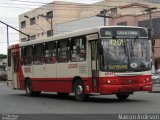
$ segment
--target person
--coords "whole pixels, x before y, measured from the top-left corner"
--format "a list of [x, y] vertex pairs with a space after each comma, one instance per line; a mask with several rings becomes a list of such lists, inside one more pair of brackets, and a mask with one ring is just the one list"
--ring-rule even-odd
[[79, 61], [80, 59], [80, 46], [79, 42], [77, 42], [76, 47], [76, 54], [75, 58], [76, 56], [76, 61]]

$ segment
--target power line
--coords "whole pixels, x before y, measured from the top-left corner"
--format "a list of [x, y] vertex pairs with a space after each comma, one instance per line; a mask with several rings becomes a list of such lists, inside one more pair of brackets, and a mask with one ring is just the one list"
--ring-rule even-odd
[[30, 3], [37, 3], [40, 4], [38, 3], [43, 4], [49, 4], [47, 3], [41, 2], [37, 2], [27, 1], [15, 0], [9, 0], [12, 1], [16, 1], [23, 2], [27, 3], [25, 2]]
[[[9, 0], [11, 1], [15, 1], [27, 3], [32, 3], [45, 5], [48, 4], [54, 4], [54, 0], [53, 2], [46, 2], [48, 3], [44, 2], [37, 2], [29, 1], [15, 0]], [[74, 3], [81, 4], [86, 4], [88, 3], [80, 2], [65, 2], [68, 4]], [[94, 3], [98, 2], [96, 1], [94, 2], [92, 3]], [[61, 1], [59, 2], [64, 2], [65, 1]], [[57, 2], [57, 1], [56, 0], [56, 2]], [[62, 4], [63, 4], [64, 3], [62, 3]]]
[[[104, 5], [100, 5], [90, 4], [92, 5], [88, 4], [87, 5], [85, 4], [83, 5], [77, 5], [82, 8], [86, 7], [88, 9], [93, 9], [94, 6], [108, 7], [118, 7], [116, 6], [112, 6]], [[23, 6], [24, 9], [35, 9], [32, 7], [28, 7], [29, 6], [40, 6], [36, 9], [46, 9], [50, 10], [51, 9], [47, 9], [51, 7], [54, 8], [51, 6], [47, 6], [47, 8], [44, 8], [43, 6], [39, 5], [27, 5], [27, 7], [26, 7], [24, 8]], [[68, 9], [68, 5], [75, 5], [73, 4], [63, 4], [59, 3], [61, 4], [57, 3], [59, 4], [56, 3], [55, 5], [63, 5], [63, 8], [67, 7]], [[17, 6], [21, 5], [25, 5], [26, 6], [26, 4], [17, 4], [11, 3], [13, 4], [7, 3], [0, 3], [1, 4], [14, 5], [19, 5]], [[22, 8], [23, 7], [12, 6], [0, 6], [1, 7], [9, 7], [18, 8]], [[69, 7], [72, 8], [76, 8], [78, 7], [72, 6]], [[55, 4], [53, 3], [47, 3], [47, 5], [51, 4]], [[58, 10], [62, 10], [64, 9], [60, 9]], [[45, 2], [44, 4], [46, 4]], [[98, 9], [100, 9], [99, 7]]]

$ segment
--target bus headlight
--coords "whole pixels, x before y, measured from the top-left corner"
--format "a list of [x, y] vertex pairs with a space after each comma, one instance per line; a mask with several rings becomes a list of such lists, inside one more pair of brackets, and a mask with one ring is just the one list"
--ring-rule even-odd
[[107, 83], [110, 84], [111, 84], [111, 80], [107, 80]]
[[144, 79], [143, 82], [146, 83], [144, 82], [149, 82], [151, 80], [148, 78], [146, 79]]
[[115, 80], [105, 80], [104, 79], [103, 84], [115, 84]]

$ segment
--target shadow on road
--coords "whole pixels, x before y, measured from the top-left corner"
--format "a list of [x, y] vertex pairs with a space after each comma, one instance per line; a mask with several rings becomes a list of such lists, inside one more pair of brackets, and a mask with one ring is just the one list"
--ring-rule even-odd
[[[105, 96], [90, 96], [89, 99], [88, 99], [84, 102], [95, 103], [124, 103], [139, 102], [146, 103], [149, 101], [147, 100], [137, 99], [129, 98], [126, 100], [120, 100], [116, 98], [115, 99], [113, 95], [113, 98], [108, 97], [110, 98], [108, 98], [106, 94]], [[55, 92], [54, 94], [48, 93], [42, 93], [41, 95], [37, 97], [32, 97], [34, 98], [38, 98], [42, 99], [40, 98], [47, 99], [54, 99], [62, 101], [66, 100], [64, 101], [70, 101], [74, 102], [73, 101], [77, 102], [75, 99], [74, 95], [70, 94], [72, 95], [57, 95]], [[18, 96], [24, 96], [29, 97], [25, 94], [15, 94]], [[30, 98], [32, 98], [31, 96]]]

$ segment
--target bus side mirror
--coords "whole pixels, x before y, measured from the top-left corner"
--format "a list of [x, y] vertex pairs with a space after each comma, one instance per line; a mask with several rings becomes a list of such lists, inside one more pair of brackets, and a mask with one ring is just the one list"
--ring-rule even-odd
[[103, 47], [100, 42], [99, 44], [98, 42], [98, 50], [100, 55], [104, 54], [103, 53]]

